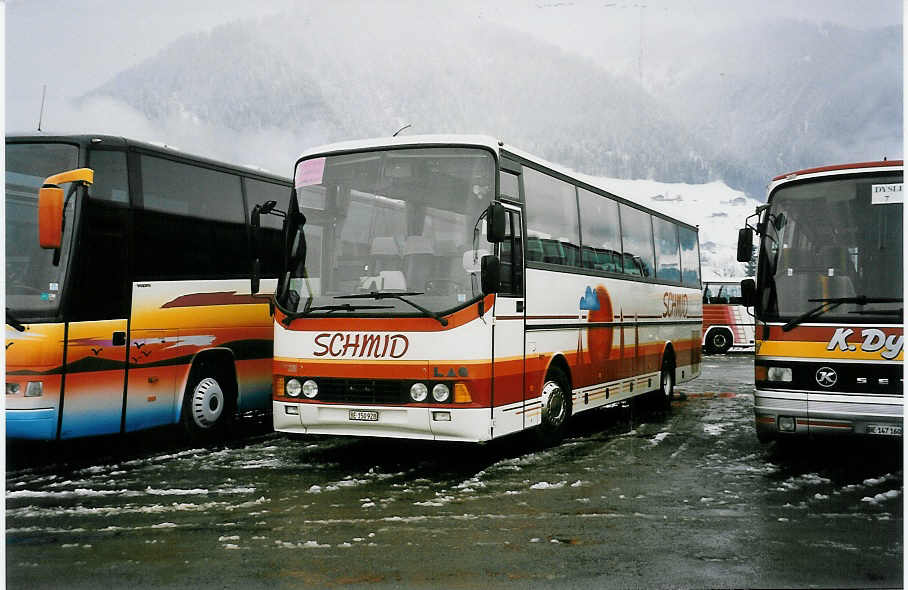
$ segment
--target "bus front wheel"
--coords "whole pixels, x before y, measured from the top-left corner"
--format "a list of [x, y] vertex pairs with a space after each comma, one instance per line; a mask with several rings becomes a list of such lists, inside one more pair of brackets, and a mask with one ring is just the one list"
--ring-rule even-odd
[[717, 354], [724, 354], [731, 348], [732, 342], [732, 335], [726, 330], [714, 330], [707, 336], [706, 348], [708, 353]]
[[184, 399], [182, 417], [183, 425], [192, 437], [213, 438], [224, 434], [233, 415], [233, 406], [227, 379], [218, 373], [202, 373], [191, 378]]

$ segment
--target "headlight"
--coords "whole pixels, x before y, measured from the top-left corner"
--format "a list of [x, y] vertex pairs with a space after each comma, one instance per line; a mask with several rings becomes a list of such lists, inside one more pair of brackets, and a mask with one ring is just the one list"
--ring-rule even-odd
[[318, 386], [316, 382], [311, 379], [307, 379], [302, 385], [302, 391], [303, 395], [310, 399], [315, 398], [318, 394]]
[[19, 383], [7, 382], [6, 385], [6, 395], [14, 395], [19, 393], [21, 387]]
[[27, 383], [25, 394], [25, 397], [38, 397], [43, 395], [43, 381], [31, 381]]
[[288, 396], [293, 397], [298, 397], [302, 390], [302, 385], [298, 379], [292, 378], [287, 381], [285, 387], [285, 391]]
[[413, 401], [419, 402], [423, 401], [427, 398], [428, 392], [427, 386], [422, 383], [416, 383], [411, 386], [410, 391], [410, 396]]
[[786, 382], [792, 382], [792, 372], [791, 368], [775, 367], [769, 367], [767, 377], [769, 381]]
[[434, 386], [432, 391], [432, 395], [436, 402], [447, 402], [450, 398], [450, 389], [446, 384], [440, 383]]

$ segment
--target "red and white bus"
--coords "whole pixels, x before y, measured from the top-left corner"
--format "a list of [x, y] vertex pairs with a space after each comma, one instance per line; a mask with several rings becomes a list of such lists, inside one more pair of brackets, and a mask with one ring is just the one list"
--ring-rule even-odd
[[[222, 432], [236, 412], [270, 410], [273, 319], [269, 314], [269, 296], [252, 297], [249, 291], [252, 265], [248, 211], [257, 203], [277, 199], [283, 206], [289, 199], [290, 179], [185, 154], [174, 149], [113, 136], [38, 134], [6, 137], [6, 350], [5, 422], [7, 439], [54, 440], [129, 432], [181, 422], [191, 433], [207, 437]], [[260, 250], [281, 254], [279, 222], [259, 230]], [[274, 290], [278, 265], [260, 268], [264, 292]]]
[[743, 304], [741, 288], [741, 279], [723, 278], [703, 280], [703, 339], [702, 344], [705, 352], [712, 354], [722, 354], [734, 349], [739, 350], [754, 349], [754, 317]]
[[295, 190], [285, 224], [285, 269], [276, 292], [273, 418], [275, 430], [287, 433], [349, 435], [480, 442], [533, 428], [546, 439], [559, 439], [570, 415], [651, 392], [667, 408], [675, 385], [700, 374], [701, 288], [697, 229], [581, 181], [569, 171], [484, 136], [423, 136], [349, 142], [309, 150], [295, 163]]
[[756, 432], [761, 441], [790, 436], [816, 434], [903, 435], [903, 169], [901, 161], [883, 161], [816, 168], [778, 176], [770, 183], [767, 204], [756, 209], [757, 227], [746, 227], [739, 232], [738, 260], [750, 259], [754, 229], [760, 236], [757, 278], [742, 283], [746, 303], [754, 304], [757, 323], [754, 408]]

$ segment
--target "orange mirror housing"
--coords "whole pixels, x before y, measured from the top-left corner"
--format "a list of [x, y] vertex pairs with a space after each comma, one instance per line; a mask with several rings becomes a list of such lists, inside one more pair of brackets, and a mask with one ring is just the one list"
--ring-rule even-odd
[[39, 189], [38, 202], [38, 215], [39, 243], [42, 248], [49, 249], [55, 249], [61, 247], [63, 224], [63, 189], [55, 186], [46, 186]]
[[79, 182], [89, 185], [93, 183], [93, 170], [89, 168], [81, 168], [64, 172], [48, 177], [39, 191], [38, 200], [38, 211], [39, 245], [46, 249], [55, 249], [60, 248], [62, 241], [64, 205], [64, 190], [57, 185], [72, 182]]

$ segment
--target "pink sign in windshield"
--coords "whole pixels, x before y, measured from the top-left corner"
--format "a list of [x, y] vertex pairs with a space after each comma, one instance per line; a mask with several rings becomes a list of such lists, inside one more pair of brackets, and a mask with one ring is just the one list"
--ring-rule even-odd
[[295, 175], [295, 187], [298, 188], [322, 183], [326, 158], [322, 157], [301, 162], [297, 167]]

